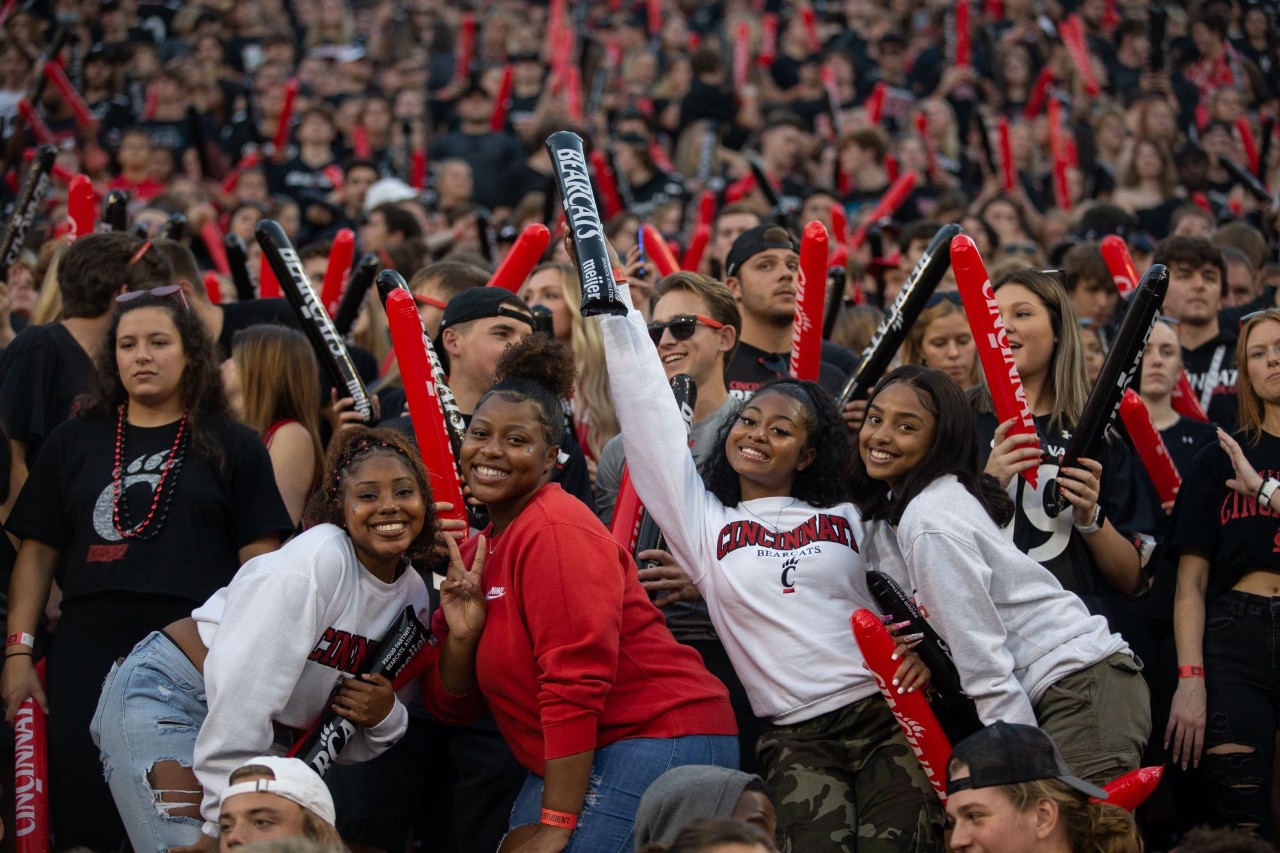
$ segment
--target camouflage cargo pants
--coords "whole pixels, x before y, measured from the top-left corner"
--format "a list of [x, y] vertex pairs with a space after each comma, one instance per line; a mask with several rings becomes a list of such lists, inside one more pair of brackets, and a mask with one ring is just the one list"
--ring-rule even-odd
[[774, 727], [759, 738], [757, 751], [777, 808], [779, 849], [784, 853], [913, 853], [943, 852], [943, 808], [883, 698], [878, 694], [800, 724]]

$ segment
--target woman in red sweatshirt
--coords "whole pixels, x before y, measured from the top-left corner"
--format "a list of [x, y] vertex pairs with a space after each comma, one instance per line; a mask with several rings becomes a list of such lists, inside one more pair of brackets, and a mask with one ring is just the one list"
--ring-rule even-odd
[[671, 767], [690, 763], [737, 767], [736, 727], [726, 688], [705, 669], [697, 652], [676, 642], [640, 584], [633, 560], [585, 505], [551, 482], [565, 417], [560, 398], [573, 387], [573, 354], [552, 339], [536, 334], [506, 351], [496, 369], [497, 382], [477, 406], [461, 449], [461, 469], [474, 497], [487, 505], [492, 523], [482, 537], [474, 537], [462, 554], [474, 571], [464, 579], [455, 569], [441, 596], [465, 598], [471, 606], [473, 630], [446, 632], [438, 619], [437, 637], [474, 656], [474, 673], [433, 672], [423, 689], [428, 708], [445, 722], [465, 723], [486, 703], [510, 747], [530, 774], [513, 809], [502, 851], [620, 853], [633, 850], [632, 826], [639, 801], [648, 784]]

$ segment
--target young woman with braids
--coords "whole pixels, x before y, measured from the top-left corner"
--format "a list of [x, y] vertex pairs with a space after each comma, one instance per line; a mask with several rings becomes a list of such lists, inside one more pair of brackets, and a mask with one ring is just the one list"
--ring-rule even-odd
[[230, 582], [185, 617], [148, 636], [107, 677], [92, 725], [115, 800], [136, 850], [213, 849], [216, 844], [219, 800], [229, 772], [253, 756], [269, 753], [281, 732], [307, 730], [328, 707], [359, 728], [337, 760], [344, 762], [368, 760], [394, 743], [404, 732], [408, 714], [384, 676], [356, 675], [398, 616], [409, 606], [426, 622], [430, 608], [427, 587], [412, 563], [424, 561], [435, 546], [438, 527], [424, 466], [406, 438], [393, 430], [353, 427], [338, 433], [329, 449], [320, 488], [308, 504], [309, 529], [278, 550], [248, 562]]
[[523, 853], [630, 853], [636, 808], [647, 786], [670, 767], [689, 764], [737, 765], [736, 725], [726, 688], [707, 672], [695, 650], [677, 643], [640, 583], [634, 562], [587, 506], [552, 482], [564, 417], [560, 402], [574, 382], [573, 355], [566, 346], [542, 335], [530, 335], [500, 356], [492, 389], [478, 402], [461, 449], [461, 468], [473, 496], [488, 507], [491, 525], [463, 548], [465, 557], [475, 563], [466, 579], [452, 569], [440, 592], [444, 609], [463, 604], [471, 620], [436, 632], [446, 649], [474, 659], [474, 674], [453, 678], [444, 666], [425, 683], [424, 700], [436, 718], [456, 724], [474, 717], [485, 702], [505, 739], [529, 773], [513, 808], [502, 850]]
[[884, 522], [863, 545], [869, 567], [889, 574], [928, 611], [931, 625], [949, 646], [963, 686], [986, 725], [1002, 721], [1040, 726], [1058, 741], [1076, 774], [1101, 784], [1138, 767], [1150, 725], [1147, 688], [1126, 642], [1110, 631], [1103, 616], [1091, 616], [1077, 595], [1066, 591], [1049, 570], [1020, 551], [1001, 528], [1012, 520], [1015, 505], [994, 477], [979, 470], [975, 429], [963, 392], [945, 373], [911, 364], [886, 374], [871, 395], [852, 468], [851, 491], [867, 522]]
[[[935, 794], [869, 672], [850, 629], [850, 612], [875, 606], [866, 588], [862, 518], [847, 498], [848, 432], [833, 401], [816, 383], [785, 379], [758, 389], [723, 426], [701, 475], [687, 448], [683, 423], [663, 370], [650, 328], [634, 309], [625, 317], [602, 318], [609, 372], [630, 471], [638, 496], [663, 532], [669, 548], [706, 601], [709, 615], [756, 713], [772, 724], [756, 745], [764, 777], [776, 795], [779, 848], [810, 853], [856, 849], [865, 853], [942, 850], [941, 811]], [[912, 654], [897, 674], [906, 689], [920, 682]]]
[[[10, 585], [8, 627], [15, 641], [7, 646], [2, 688], [9, 720], [30, 695], [49, 711], [52, 820], [60, 845], [112, 848], [125, 837], [88, 731], [100, 684], [112, 664], [148, 634], [181, 617], [230, 580], [244, 561], [274, 549], [293, 527], [276, 488], [263, 442], [252, 430], [230, 420], [211, 341], [199, 319], [188, 310], [176, 285], [120, 295], [96, 367], [96, 388], [77, 416], [52, 431], [7, 524], [23, 541]], [[46, 695], [33, 668], [29, 635], [35, 633], [55, 576], [63, 593], [61, 618], [49, 650]]]

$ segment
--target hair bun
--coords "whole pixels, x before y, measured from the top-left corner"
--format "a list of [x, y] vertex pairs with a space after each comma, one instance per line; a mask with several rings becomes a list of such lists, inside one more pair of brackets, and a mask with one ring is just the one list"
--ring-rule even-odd
[[494, 374], [494, 385], [506, 381], [528, 381], [542, 386], [558, 397], [568, 397], [572, 392], [576, 374], [573, 354], [569, 347], [544, 334], [531, 334], [519, 343], [507, 348], [498, 359]]

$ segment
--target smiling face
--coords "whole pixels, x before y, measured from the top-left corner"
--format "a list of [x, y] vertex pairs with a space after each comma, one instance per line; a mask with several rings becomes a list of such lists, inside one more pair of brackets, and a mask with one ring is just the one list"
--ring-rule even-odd
[[147, 307], [133, 310], [121, 316], [117, 329], [115, 349], [117, 366], [122, 383], [131, 400], [156, 409], [175, 402], [181, 406], [181, 382], [187, 359], [179, 332], [168, 312], [161, 307]]
[[558, 454], [558, 447], [547, 442], [537, 404], [527, 399], [516, 401], [505, 398], [503, 391], [489, 395], [475, 412], [460, 449], [460, 461], [463, 477], [475, 498], [488, 507], [496, 533], [505, 528], [544, 483], [550, 479]]
[[[682, 373], [691, 376], [700, 387], [709, 387], [715, 379], [715, 371], [723, 372], [722, 354], [733, 346], [733, 329], [728, 326], [717, 330], [698, 322], [692, 336], [685, 340], [676, 340], [669, 329], [665, 330], [657, 348], [668, 379]], [[708, 309], [703, 299], [688, 290], [672, 289], [661, 297], [654, 307], [652, 319], [656, 323], [664, 323], [681, 316], [708, 316]]]
[[954, 825], [951, 837], [951, 848], [959, 853], [1025, 853], [1040, 847], [1036, 824], [1029, 813], [1019, 811], [1006, 793], [1001, 788], [989, 787], [955, 792], [947, 797], [946, 810]]
[[926, 326], [921, 343], [921, 350], [925, 366], [943, 371], [963, 388], [973, 385], [975, 360], [977, 356], [977, 350], [968, 321], [963, 313], [957, 311], [935, 319]]
[[794, 318], [796, 287], [799, 264], [798, 253], [789, 249], [767, 249], [751, 257], [741, 265], [736, 277], [729, 279], [730, 286], [739, 297], [743, 313], [771, 325], [791, 324]]
[[728, 434], [725, 447], [730, 466], [740, 477], [741, 500], [789, 495], [796, 473], [811, 465], [817, 451], [806, 447], [808, 441], [807, 414], [802, 403], [785, 393], [765, 389], [748, 400]]
[[869, 476], [887, 483], [897, 493], [906, 477], [926, 455], [932, 443], [936, 425], [935, 417], [930, 413], [916, 390], [900, 382], [896, 382], [877, 392], [870, 404], [859, 437], [859, 450]]
[[402, 557], [422, 530], [426, 512], [425, 498], [411, 467], [397, 452], [379, 452], [351, 465], [343, 473], [343, 515], [345, 527], [353, 543], [357, 557], [363, 566], [381, 580], [391, 583]]
[[1042, 378], [1049, 373], [1057, 340], [1048, 309], [1036, 294], [1021, 284], [1009, 283], [1000, 287], [995, 294], [1006, 329], [1017, 369], [1024, 382], [1031, 378]]

